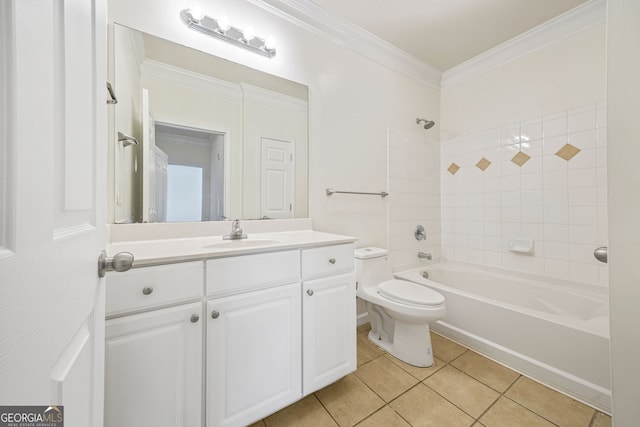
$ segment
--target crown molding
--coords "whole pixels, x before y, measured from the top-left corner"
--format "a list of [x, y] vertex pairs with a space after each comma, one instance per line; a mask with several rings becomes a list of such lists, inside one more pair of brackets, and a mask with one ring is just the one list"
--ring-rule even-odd
[[307, 113], [308, 109], [308, 102], [303, 99], [297, 98], [259, 87], [246, 83], [241, 82], [240, 85], [243, 95], [243, 100], [251, 101], [265, 105], [293, 112]]
[[233, 100], [238, 101], [242, 101], [242, 92], [240, 86], [206, 75], [187, 70], [164, 63], [149, 59], [145, 59], [142, 64], [142, 77], [161, 81], [167, 83], [183, 86], [196, 90], [217, 95]]
[[590, 0], [498, 46], [487, 51], [446, 71], [442, 75], [441, 87], [444, 89], [458, 84], [541, 49], [561, 40], [576, 34], [598, 24], [605, 22], [606, 18], [606, 0]]
[[349, 21], [333, 14], [309, 0], [247, 0], [248, 2], [328, 40], [351, 50], [380, 64], [388, 67], [435, 88], [440, 88], [442, 72], [438, 69], [420, 60], [378, 37], [368, 32]]

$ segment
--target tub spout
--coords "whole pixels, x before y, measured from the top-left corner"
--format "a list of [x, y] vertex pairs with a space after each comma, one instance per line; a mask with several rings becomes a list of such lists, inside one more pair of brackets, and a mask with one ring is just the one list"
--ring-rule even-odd
[[432, 257], [431, 253], [419, 252], [418, 253], [418, 258], [430, 260], [432, 260]]

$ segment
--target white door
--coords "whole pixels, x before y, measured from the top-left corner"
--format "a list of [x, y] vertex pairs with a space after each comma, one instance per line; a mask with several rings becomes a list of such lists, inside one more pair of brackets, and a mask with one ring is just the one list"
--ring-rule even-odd
[[105, 0], [3, 0], [0, 5], [2, 107], [0, 156], [0, 405], [64, 405], [64, 426], [102, 426], [104, 323], [104, 282], [97, 274], [97, 255], [105, 247], [106, 159], [106, 6]]
[[155, 185], [156, 185], [155, 170], [155, 121], [152, 115], [150, 107], [149, 91], [143, 88], [142, 93], [141, 107], [142, 113], [142, 139], [141, 143], [142, 157], [142, 222], [157, 222], [156, 213], [156, 202], [155, 198], [156, 194]]
[[261, 138], [261, 193], [260, 191], [261, 203], [260, 216], [270, 218], [292, 218], [294, 214], [293, 198], [294, 184], [294, 143], [292, 142], [278, 140], [267, 138]]
[[638, 425], [640, 410], [638, 403], [638, 385], [640, 381], [640, 369], [637, 362], [637, 356], [640, 351], [640, 334], [636, 328], [640, 323], [640, 269], [637, 264], [640, 244], [640, 172], [637, 161], [640, 154], [640, 80], [640, 62], [638, 53], [640, 49], [640, 3], [636, 0], [609, 0], [607, 15], [607, 88], [608, 130], [607, 134], [608, 162], [609, 249], [611, 325], [611, 363], [612, 367], [613, 423], [619, 427]]

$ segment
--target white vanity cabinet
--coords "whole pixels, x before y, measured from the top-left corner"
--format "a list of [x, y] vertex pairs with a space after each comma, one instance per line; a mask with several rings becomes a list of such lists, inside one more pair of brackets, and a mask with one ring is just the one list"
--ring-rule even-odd
[[307, 395], [354, 371], [357, 367], [356, 352], [356, 288], [354, 271], [354, 244], [346, 244], [301, 250], [302, 266], [303, 359], [303, 394]]
[[[107, 317], [105, 335], [105, 427], [135, 427], [140, 426], [169, 427], [202, 427], [203, 325], [203, 305], [201, 301], [203, 285], [203, 262], [194, 262], [136, 269], [107, 277]], [[122, 317], [113, 318], [116, 312]]]
[[354, 371], [356, 367], [356, 327], [353, 243], [327, 244], [321, 245], [268, 249], [259, 252], [219, 254], [193, 261], [136, 268], [128, 272], [108, 274], [107, 279], [106, 368], [105, 427], [147, 426], [224, 427], [249, 425]]
[[114, 319], [106, 321], [105, 372], [105, 427], [147, 426], [162, 427], [179, 427], [201, 426], [202, 330], [202, 304], [198, 302]]
[[207, 292], [211, 295], [232, 295], [210, 299], [207, 303], [207, 382], [206, 415], [208, 427], [241, 426], [250, 424], [299, 399], [302, 395], [300, 270], [299, 251], [294, 250], [211, 260], [207, 261]]

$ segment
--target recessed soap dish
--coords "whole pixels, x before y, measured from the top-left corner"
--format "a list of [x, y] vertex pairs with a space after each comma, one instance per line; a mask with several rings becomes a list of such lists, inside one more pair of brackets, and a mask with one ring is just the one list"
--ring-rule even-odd
[[511, 252], [523, 254], [534, 254], [534, 240], [532, 239], [515, 238], [511, 238], [509, 242], [509, 249]]

